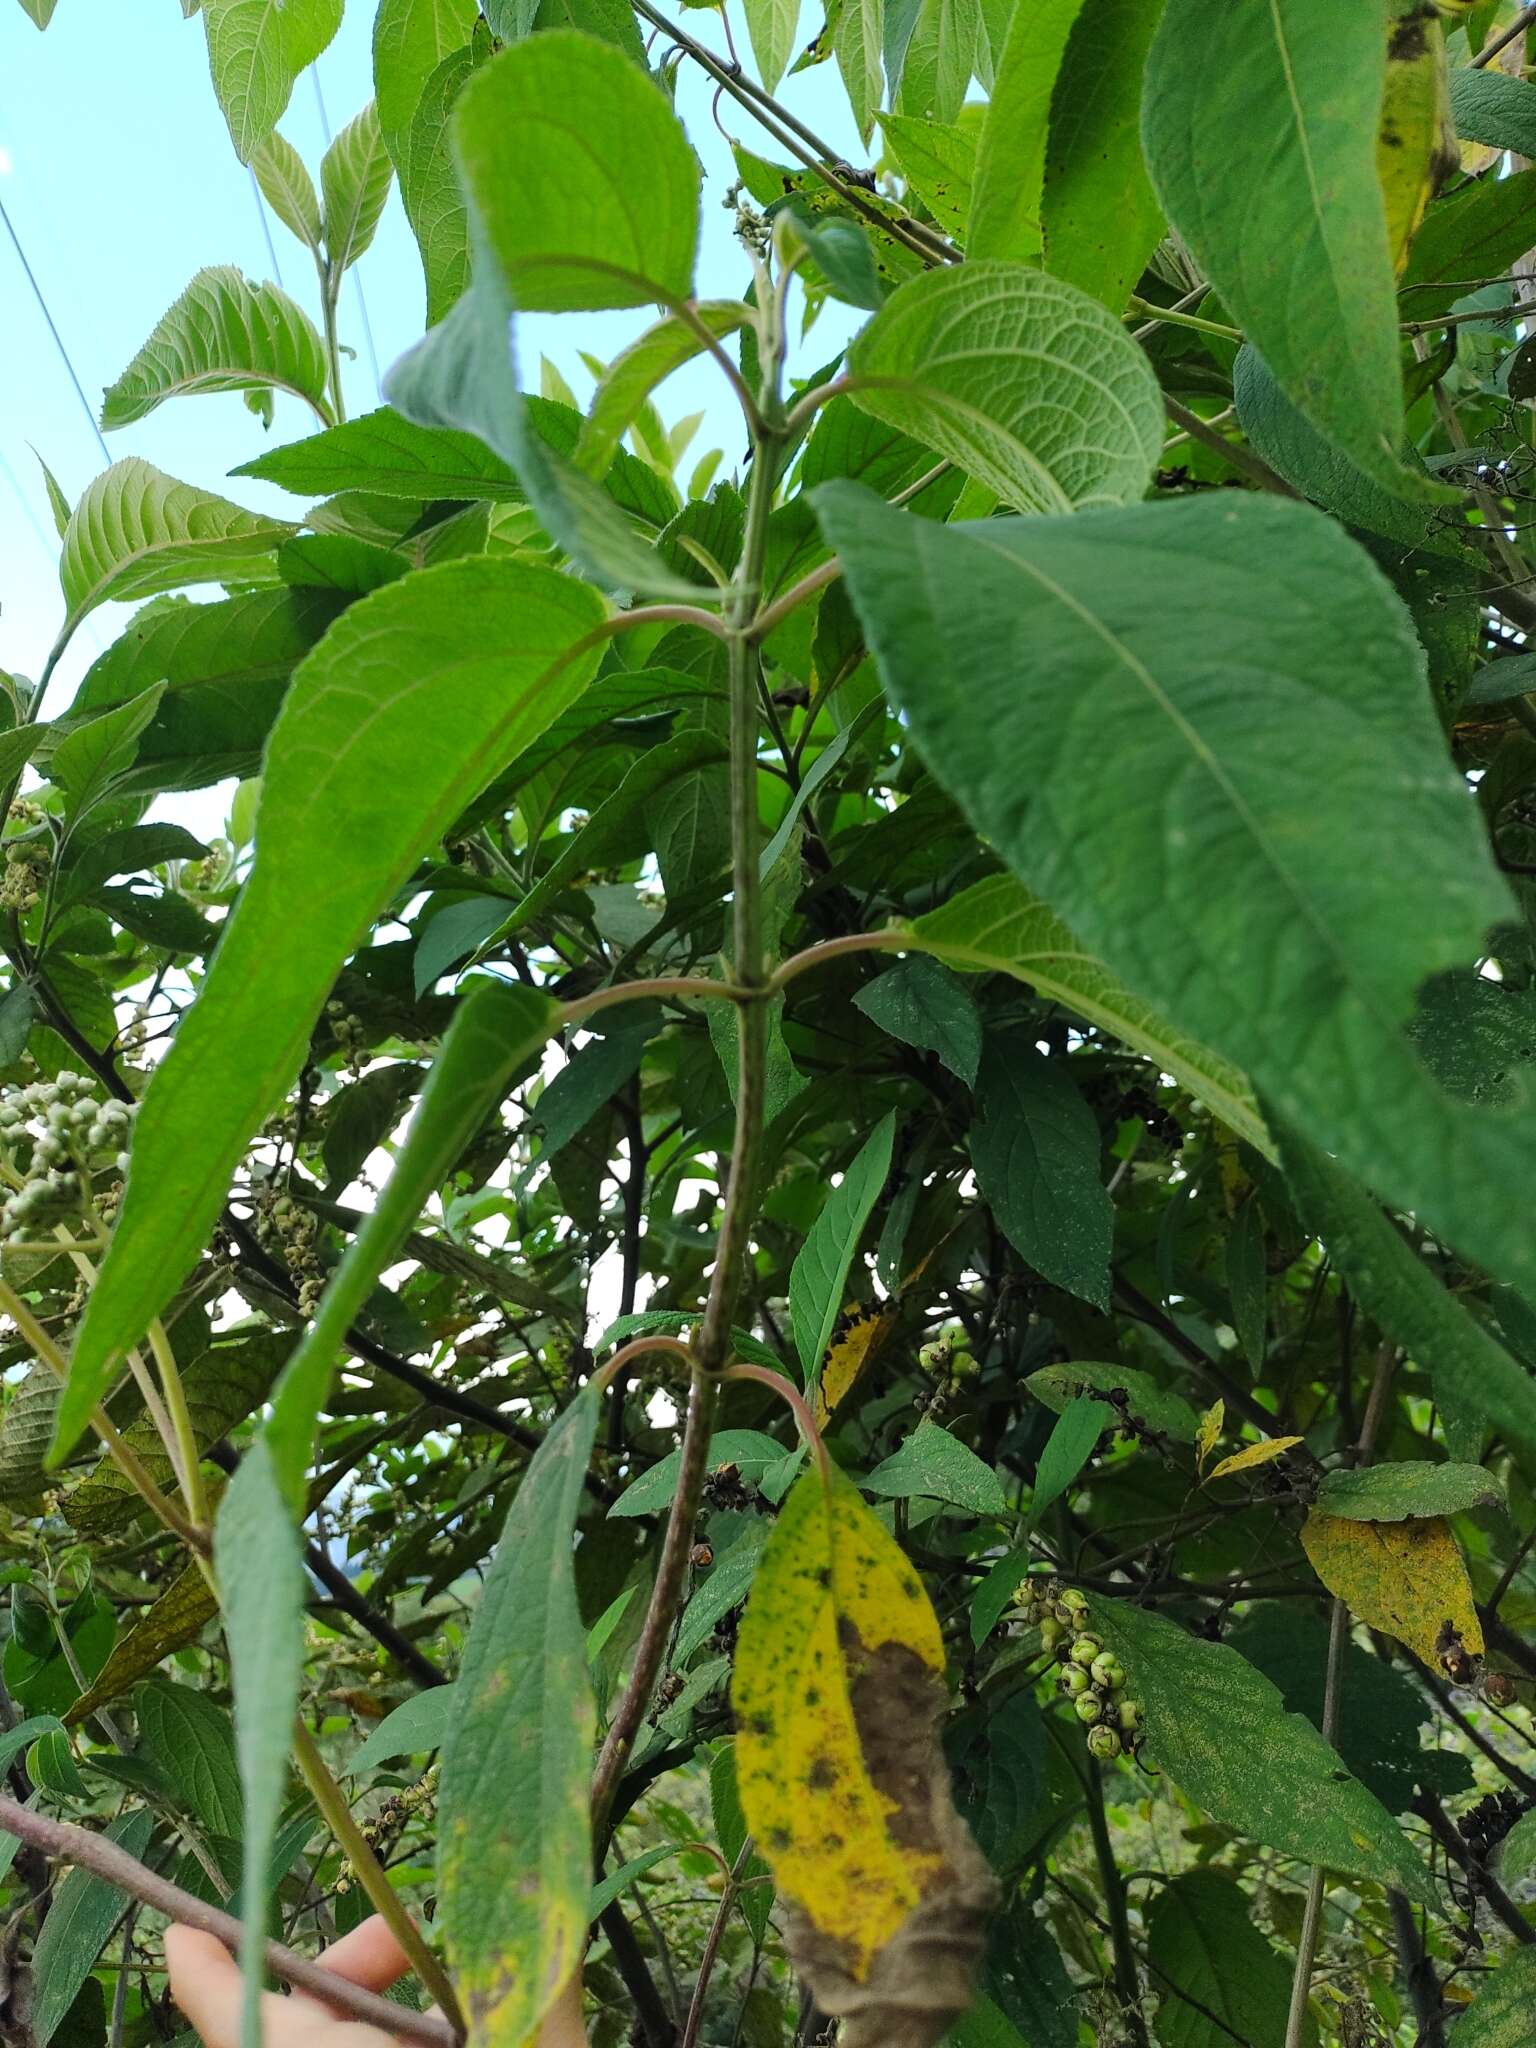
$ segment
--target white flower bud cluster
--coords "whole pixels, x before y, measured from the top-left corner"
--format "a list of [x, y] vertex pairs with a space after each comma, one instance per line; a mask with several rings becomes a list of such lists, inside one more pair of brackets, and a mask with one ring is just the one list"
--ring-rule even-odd
[[98, 1099], [92, 1079], [65, 1069], [53, 1079], [0, 1090], [0, 1151], [25, 1180], [0, 1207], [0, 1239], [24, 1238], [68, 1216], [80, 1214], [92, 1175], [108, 1169], [126, 1173], [134, 1105]]
[[1014, 1596], [1024, 1621], [1039, 1628], [1043, 1648], [1062, 1666], [1058, 1681], [1059, 1690], [1071, 1701], [1076, 1716], [1087, 1726], [1089, 1751], [1096, 1757], [1108, 1761], [1123, 1753], [1135, 1754], [1142, 1739], [1140, 1704], [1125, 1697], [1126, 1675], [1118, 1660], [1090, 1628], [1087, 1596], [1053, 1577], [1027, 1577]]

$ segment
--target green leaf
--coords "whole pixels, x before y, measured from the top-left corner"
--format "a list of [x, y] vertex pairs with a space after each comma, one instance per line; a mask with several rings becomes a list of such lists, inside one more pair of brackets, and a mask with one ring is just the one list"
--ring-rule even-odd
[[64, 640], [93, 607], [108, 600], [125, 601], [212, 580], [272, 577], [271, 552], [296, 531], [292, 524], [252, 513], [224, 499], [171, 478], [140, 459], [130, 458], [113, 465], [90, 483], [73, 511], [61, 550], [60, 579], [67, 610]]
[[1417, 1853], [1379, 1801], [1345, 1770], [1336, 1752], [1301, 1715], [1287, 1713], [1279, 1690], [1226, 1644], [1195, 1638], [1164, 1618], [1121, 1602], [1094, 1598], [1091, 1613], [1105, 1642], [1126, 1667], [1129, 1691], [1143, 1706], [1148, 1751], [1186, 1795], [1217, 1819], [1260, 1844], [1336, 1872], [1398, 1888], [1433, 1911], [1441, 1911], [1435, 1887]]
[[1536, 1870], [1536, 1809], [1519, 1819], [1503, 1840], [1499, 1876], [1506, 1887], [1517, 1885], [1529, 1879]]
[[1162, 214], [1143, 160], [1140, 130], [1141, 84], [1151, 43], [1161, 17], [1163, 0], [1091, 0], [1073, 23], [1052, 98], [1041, 207], [1045, 268], [1081, 288], [1118, 316], [1163, 234]]
[[1324, 1475], [1317, 1496], [1317, 1506], [1326, 1513], [1354, 1521], [1392, 1521], [1452, 1515], [1482, 1507], [1505, 1507], [1504, 1493], [1496, 1480], [1478, 1465], [1411, 1461], [1378, 1465], [1364, 1470], [1335, 1470]]
[[843, 0], [831, 21], [834, 53], [861, 139], [868, 144], [885, 89], [881, 60], [883, 0]]
[[935, 1053], [947, 1068], [971, 1086], [975, 1082], [982, 1044], [981, 1019], [974, 1000], [961, 981], [932, 958], [916, 952], [855, 993], [854, 1003], [884, 1031], [902, 1042]]
[[[30, 1963], [34, 1990], [30, 2030], [38, 2048], [48, 2048], [90, 1973], [128, 1901], [116, 1887], [82, 1869], [72, 1869], [57, 1887]], [[143, 1858], [155, 1824], [151, 1813], [141, 1810], [121, 1816], [104, 1830], [105, 1839], [135, 1858]]]
[[1029, 1572], [1033, 1557], [1032, 1547], [1027, 1544], [998, 1558], [976, 1588], [971, 1607], [971, 1637], [973, 1646], [980, 1648], [1011, 1603], [1014, 1594]]
[[970, 1129], [971, 1154], [980, 1187], [1002, 1230], [1024, 1259], [1050, 1281], [1105, 1309], [1109, 1299], [1109, 1262], [1114, 1230], [1114, 1208], [1101, 1180], [1099, 1126], [1059, 1059], [1046, 1057], [1035, 1047], [1033, 1030], [1025, 1027], [994, 1038], [983, 1052], [976, 1090], [978, 1117]]
[[[1309, 507], [1242, 492], [1063, 521], [989, 521], [981, 528], [945, 527], [884, 508], [845, 483], [816, 494], [885, 678], [931, 766], [1006, 860], [1131, 987], [1245, 1071], [1279, 1113], [1465, 1252], [1519, 1285], [1534, 1277], [1536, 1247], [1499, 1193], [1528, 1172], [1536, 1133], [1529, 1119], [1466, 1108], [1438, 1087], [1403, 1031], [1415, 988], [1431, 974], [1480, 956], [1487, 928], [1510, 910], [1464, 784], [1448, 760], [1407, 616], [1359, 548]], [[1426, 853], [1406, 874], [1388, 873], [1373, 853], [1384, 819]], [[1326, 780], [1286, 772], [1296, 718], [1303, 715]], [[1258, 659], [1246, 687], [1233, 674], [1239, 647]], [[1169, 921], [1166, 904], [1199, 903], [1198, 918]]]
[[1481, 1979], [1483, 1987], [1455, 2026], [1456, 2048], [1528, 2048], [1531, 2040], [1531, 2014], [1536, 1995], [1536, 1950], [1516, 1947], [1505, 1956], [1492, 1974]]
[[1476, 69], [1465, 67], [1452, 71], [1449, 82], [1451, 111], [1459, 137], [1527, 157], [1536, 156], [1536, 87], [1491, 65]]
[[974, 130], [888, 112], [878, 117], [888, 152], [907, 184], [949, 235], [964, 243], [971, 205], [978, 145]]
[[206, 1692], [160, 1679], [141, 1687], [135, 1701], [140, 1751], [160, 1769], [184, 1806], [210, 1833], [238, 1842], [242, 1833], [242, 1801], [233, 1730], [227, 1713], [216, 1706]]
[[1014, 7], [979, 139], [967, 245], [969, 258], [1003, 258], [1034, 264], [1043, 263], [1045, 243], [1041, 216], [1053, 89], [1082, 0], [1042, 0], [1042, 5]]
[[313, 252], [319, 252], [322, 240], [320, 203], [308, 170], [297, 149], [275, 129], [253, 152], [249, 163], [263, 197], [282, 222]]
[[301, 309], [273, 284], [251, 285], [235, 268], [225, 265], [202, 268], [159, 322], [127, 368], [104, 394], [100, 424], [109, 431], [141, 420], [172, 396], [279, 388], [301, 398], [326, 419], [326, 356], [321, 336]]
[[[748, 1839], [736, 1777], [734, 1743], [726, 1742], [718, 1748], [710, 1764], [710, 1797], [717, 1842], [728, 1863], [734, 1866]], [[742, 1873], [741, 1909], [759, 1949], [765, 1939], [773, 1904], [772, 1882], [753, 1883], [753, 1879], [768, 1879], [768, 1866], [754, 1851]]]
[[925, 1417], [895, 1453], [857, 1483], [864, 1491], [891, 1498], [930, 1497], [957, 1506], [974, 1515], [1006, 1515], [1010, 1506], [997, 1472], [949, 1431]]
[[[657, 85], [616, 48], [573, 32], [552, 30], [505, 50], [467, 85], [453, 123], [461, 174], [513, 303], [521, 311], [583, 311], [685, 300], [691, 294], [698, 225], [699, 166], [681, 127]], [[570, 124], [569, 109], [581, 108], [580, 127]]]
[[387, 406], [311, 436], [269, 450], [231, 473], [270, 481], [305, 497], [359, 491], [424, 502], [439, 498], [484, 500], [493, 503], [520, 503], [525, 496], [511, 469], [472, 433], [415, 424]]
[[1126, 1415], [1181, 1443], [1194, 1444], [1198, 1430], [1198, 1418], [1192, 1406], [1180, 1395], [1162, 1387], [1149, 1375], [1136, 1369], [1095, 1362], [1074, 1362], [1041, 1368], [1027, 1376], [1026, 1385], [1039, 1400], [1060, 1415], [1074, 1399], [1086, 1393], [1126, 1394]]
[[1264, 1217], [1256, 1195], [1250, 1194], [1231, 1226], [1226, 1246], [1226, 1279], [1233, 1326], [1244, 1356], [1256, 1375], [1261, 1369], [1265, 1358], [1267, 1326]]
[[441, 1747], [455, 1709], [456, 1689], [451, 1685], [437, 1685], [415, 1695], [384, 1717], [346, 1763], [347, 1774], [354, 1776], [397, 1757], [421, 1755]]
[[1317, 1232], [1359, 1306], [1431, 1376], [1443, 1404], [1457, 1412], [1470, 1413], [1509, 1437], [1528, 1476], [1536, 1474], [1536, 1384], [1520, 1363], [1445, 1288], [1366, 1193], [1338, 1165], [1288, 1131], [1281, 1130], [1283, 1167], [1304, 1226]]
[[[1280, 2042], [1285, 2036], [1293, 1965], [1270, 1944], [1255, 1923], [1250, 1895], [1231, 1877], [1214, 1869], [1185, 1870], [1154, 1891], [1147, 1923], [1147, 1945], [1153, 1980], [1161, 1996], [1156, 2031], [1161, 2048], [1228, 2048], [1232, 2040]], [[1316, 2048], [1317, 2030], [1309, 2012], [1304, 2015], [1298, 2040]]]
[[61, 862], [55, 902], [62, 909], [88, 897], [104, 883], [119, 875], [140, 873], [172, 860], [195, 861], [206, 857], [210, 849], [182, 827], [167, 822], [126, 827], [103, 835]]
[[429, 327], [440, 321], [460, 298], [469, 282], [471, 263], [469, 215], [454, 163], [450, 140], [451, 115], [465, 84], [486, 55], [477, 43], [449, 54], [428, 78], [409, 126], [400, 172], [402, 201], [421, 255], [426, 291], [426, 322]]
[[884, 303], [887, 291], [880, 278], [873, 249], [865, 228], [855, 221], [818, 215], [804, 198], [790, 197], [770, 217], [793, 224], [792, 247], [802, 247], [829, 290], [846, 304], [867, 310], [878, 310]]
[[1526, 169], [1506, 178], [1478, 178], [1461, 191], [1432, 205], [1418, 231], [1401, 282], [1405, 305], [1416, 319], [1430, 319], [1448, 310], [1465, 294], [1466, 280], [1500, 276], [1522, 256], [1536, 194], [1536, 170]]
[[296, 1509], [302, 1508], [317, 1423], [347, 1331], [427, 1203], [488, 1115], [496, 1110], [513, 1076], [539, 1049], [558, 1023], [559, 1007], [550, 997], [527, 987], [483, 979], [472, 984], [457, 1007], [388, 1180], [328, 1284], [310, 1328], [279, 1384], [267, 1430], [276, 1477]]
[[[697, 1580], [679, 1626], [673, 1661], [682, 1665], [710, 1638], [718, 1622], [745, 1600], [755, 1576], [758, 1561], [772, 1524], [762, 1519], [751, 1522], [721, 1555], [707, 1573]], [[791, 1470], [785, 1480], [786, 1487], [795, 1474]]]
[[512, 2048], [530, 2038], [579, 1963], [586, 1934], [592, 1863], [587, 1797], [595, 1714], [574, 1580], [573, 1536], [599, 1408], [589, 1385], [560, 1416], [528, 1466], [510, 1509], [466, 1645], [442, 1757], [438, 1857], [439, 1912], [453, 1974], [475, 2036], [490, 2048]]
[[287, 107], [296, 78], [325, 51], [341, 24], [344, 0], [289, 0], [279, 7], [270, 0], [202, 0], [210, 69], [217, 98], [226, 119], [237, 156], [244, 163], [271, 132]]
[[849, 351], [850, 394], [859, 407], [930, 446], [1018, 510], [1052, 512], [1140, 499], [1160, 454], [1164, 433], [1162, 401], [1148, 359], [1105, 307], [1068, 285], [1017, 263], [971, 261], [914, 277], [897, 290]]
[[[597, 594], [550, 569], [509, 561], [473, 558], [418, 572], [354, 604], [298, 670], [269, 744], [257, 826], [255, 863], [202, 988], [143, 1099], [122, 1210], [74, 1348], [71, 1383], [61, 1407], [60, 1442], [72, 1441], [117, 1357], [164, 1303], [203, 1242], [251, 1134], [283, 1094], [303, 1063], [312, 1025], [340, 967], [381, 905], [481, 787], [579, 695], [596, 667], [597, 647], [583, 645], [603, 616]], [[292, 905], [307, 906], [296, 932]]]
[[604, 1037], [583, 1044], [548, 1082], [529, 1116], [532, 1126], [542, 1132], [542, 1146], [525, 1170], [524, 1180], [548, 1162], [586, 1127], [594, 1115], [634, 1076], [643, 1059], [650, 1027], [624, 1029], [621, 1022]]
[[770, 94], [776, 91], [795, 48], [796, 33], [800, 9], [799, 0], [742, 0], [752, 49], [758, 65], [762, 85]]
[[901, 113], [949, 124], [958, 118], [975, 64], [980, 17], [979, 0], [904, 0], [904, 4], [887, 6], [885, 13], [885, 58], [891, 98]]
[[370, 101], [332, 141], [321, 163], [324, 233], [333, 290], [340, 275], [363, 255], [371, 243], [390, 190], [394, 167], [384, 146], [375, 104]]
[[48, 762], [49, 775], [67, 798], [69, 815], [77, 818], [93, 805], [133, 763], [139, 739], [153, 717], [164, 690], [158, 684], [141, 695], [70, 730], [51, 751]]
[[889, 1173], [895, 1129], [894, 1113], [887, 1114], [877, 1126], [828, 1197], [795, 1260], [789, 1281], [789, 1308], [796, 1346], [807, 1385], [815, 1382], [841, 1308], [844, 1285], [866, 1223]]
[[666, 1843], [647, 1850], [619, 1866], [592, 1888], [588, 1904], [589, 1922], [596, 1921], [613, 1900], [623, 1895], [648, 1871], [667, 1858], [677, 1855], [683, 1845]]
[[479, 15], [478, 0], [382, 0], [375, 18], [373, 36], [373, 69], [376, 104], [382, 138], [403, 184], [408, 133], [430, 76], [447, 57], [469, 45]]
[[242, 1954], [244, 1985], [242, 2048], [261, 2048], [260, 2000], [264, 1982], [263, 1954], [269, 1894], [267, 1875], [287, 1781], [291, 1726], [302, 1678], [307, 1588], [299, 1536], [291, 1524], [266, 1444], [259, 1437], [243, 1456], [217, 1513], [215, 1556], [233, 1683], [236, 1748], [243, 1801]]
[[21, 4], [25, 12], [39, 30], [45, 30], [51, 21], [57, 0], [21, 0]]
[[1035, 1528], [1044, 1512], [1073, 1485], [1091, 1457], [1102, 1434], [1116, 1424], [1115, 1412], [1107, 1403], [1089, 1396], [1076, 1396], [1062, 1409], [1038, 1460], [1027, 1526]]
[[1143, 136], [1149, 168], [1168, 218], [1287, 394], [1311, 422], [1382, 486], [1403, 496], [1437, 495], [1402, 469], [1403, 409], [1393, 272], [1376, 157], [1377, 122], [1384, 89], [1387, 41], [1382, 1], [1341, 11], [1328, 0], [1275, 0], [1260, 10], [1232, 10], [1206, 0], [1169, 0], [1146, 66]]
[[[709, 1449], [709, 1469], [714, 1472], [724, 1465], [733, 1465], [749, 1480], [784, 1458], [786, 1446], [758, 1430], [728, 1429], [715, 1432]], [[649, 1516], [665, 1510], [671, 1504], [681, 1467], [681, 1448], [665, 1457], [629, 1485], [608, 1510], [610, 1517]]]
[[[574, 460], [589, 476], [601, 479], [618, 450], [620, 443], [655, 386], [699, 354], [705, 345], [694, 326], [673, 315], [649, 328], [610, 363], [600, 379], [581, 430]], [[720, 340], [748, 324], [751, 310], [740, 301], [702, 301], [693, 308], [694, 320]]]

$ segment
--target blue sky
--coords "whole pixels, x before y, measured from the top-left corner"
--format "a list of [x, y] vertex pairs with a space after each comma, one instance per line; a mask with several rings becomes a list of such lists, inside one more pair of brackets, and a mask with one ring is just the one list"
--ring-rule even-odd
[[[182, 19], [178, 0], [60, 0], [52, 26], [41, 35], [13, 0], [0, 0], [0, 197], [92, 408], [199, 266], [229, 261], [255, 280], [274, 277], [314, 315], [317, 311], [309, 255], [265, 210], [232, 149], [209, 82], [201, 23]], [[60, 622], [54, 529], [34, 449], [46, 459], [70, 500], [111, 460], [138, 454], [176, 477], [294, 517], [301, 501], [227, 473], [267, 443], [238, 395], [179, 398], [99, 444], [9, 237], [0, 229], [0, 664], [35, 678]], [[350, 413], [379, 403], [375, 377], [421, 334], [424, 299], [415, 245], [394, 194], [377, 236], [342, 299], [342, 339], [357, 352], [344, 372]], [[338, 130], [371, 95], [371, 0], [351, 0], [339, 37], [298, 88], [280, 126], [318, 176], [326, 123]], [[733, 176], [727, 149], [710, 118], [710, 89], [692, 66], [684, 66], [678, 105], [706, 167], [700, 295], [739, 295], [748, 274], [718, 200]], [[541, 349], [584, 391], [580, 350], [610, 355], [645, 324], [644, 314], [531, 320], [521, 354], [531, 383]], [[668, 420], [707, 406], [710, 415], [689, 456], [723, 444], [727, 471], [739, 458], [740, 430], [716, 373], [706, 367], [682, 372], [662, 394]], [[863, 160], [832, 66], [787, 81], [783, 96], [856, 161]], [[50, 694], [51, 709], [64, 707], [82, 670], [111, 639], [126, 612], [107, 606], [82, 628]], [[271, 440], [293, 440], [314, 429], [306, 407], [279, 395]], [[806, 359], [824, 360], [854, 324], [831, 310], [817, 329]], [[753, 124], [727, 101], [720, 117], [748, 145], [773, 153]], [[720, 48], [720, 23], [709, 12], [683, 15], [688, 30]], [[811, 33], [820, 11], [807, 7], [801, 30]]]

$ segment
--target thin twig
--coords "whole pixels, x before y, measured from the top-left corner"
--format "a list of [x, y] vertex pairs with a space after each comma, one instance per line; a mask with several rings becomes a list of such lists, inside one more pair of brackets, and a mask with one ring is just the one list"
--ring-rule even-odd
[[[103, 1836], [31, 1810], [7, 1794], [0, 1794], [0, 1828], [55, 1859], [91, 1872], [175, 1922], [212, 1934], [238, 1956], [243, 1934], [239, 1920], [172, 1884]], [[270, 1939], [263, 1950], [267, 1967], [274, 1976], [400, 2039], [423, 2044], [423, 2048], [457, 2048], [457, 2038], [448, 2023], [435, 2015], [414, 2012], [347, 1981], [326, 1968]]]
[[1512, 24], [1501, 34], [1488, 43], [1471, 59], [1470, 68], [1484, 68], [1512, 42], [1536, 21], [1536, 4], [1526, 7]]

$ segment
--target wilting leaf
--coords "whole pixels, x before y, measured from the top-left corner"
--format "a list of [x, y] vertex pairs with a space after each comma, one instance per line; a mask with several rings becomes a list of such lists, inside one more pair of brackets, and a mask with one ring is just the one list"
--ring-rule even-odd
[[1349, 1520], [1313, 1509], [1302, 1529], [1302, 1547], [1322, 1583], [1346, 1603], [1358, 1620], [1404, 1642], [1432, 1671], [1443, 1672], [1464, 1653], [1475, 1658], [1483, 1653], [1483, 1638], [1467, 1569], [1446, 1521], [1430, 1518], [1389, 1522]]
[[530, 2039], [580, 1961], [587, 1928], [592, 1861], [587, 1797], [595, 1714], [572, 1566], [574, 1528], [597, 1419], [598, 1399], [589, 1386], [578, 1395], [544, 1439], [513, 1499], [464, 1652], [443, 1750], [438, 1858], [439, 1911], [453, 1973], [476, 2039], [489, 2048], [518, 2048]]
[[931, 1497], [962, 1508], [974, 1515], [1001, 1515], [1008, 1512], [1008, 1499], [997, 1473], [954, 1434], [925, 1418], [894, 1454], [858, 1483], [865, 1491], [892, 1498]]
[[891, 1112], [878, 1125], [833, 1190], [807, 1236], [790, 1273], [789, 1305], [796, 1346], [807, 1383], [817, 1380], [842, 1302], [844, 1286], [861, 1234], [889, 1173], [896, 1118]]
[[1477, 1465], [1413, 1461], [1381, 1464], [1364, 1470], [1336, 1470], [1325, 1475], [1317, 1493], [1317, 1506], [1330, 1515], [1363, 1522], [1391, 1522], [1428, 1517], [1446, 1517], [1481, 1507], [1504, 1507], [1504, 1491], [1491, 1475]]
[[878, 1354], [896, 1325], [896, 1314], [850, 1307], [844, 1312], [842, 1333], [833, 1335], [815, 1391], [815, 1410], [818, 1426], [824, 1426]]
[[970, 2001], [992, 1883], [983, 1861], [954, 1810], [935, 1730], [944, 1706], [944, 1655], [936, 1617], [913, 1570], [845, 1478], [813, 1466], [797, 1483], [773, 1528], [739, 1632], [733, 1696], [738, 1721], [737, 1764], [743, 1812], [785, 1901], [790, 1953], [822, 2010], [846, 2020], [844, 2039], [854, 2048], [890, 2040], [927, 2048]]
[[1267, 1439], [1248, 1446], [1220, 1460], [1205, 1477], [1205, 1484], [1268, 1464], [1288, 1450], [1305, 1440], [1293, 1434]]
[[1337, 1754], [1306, 1719], [1286, 1711], [1280, 1692], [1235, 1650], [1221, 1643], [1195, 1638], [1167, 1619], [1100, 1597], [1092, 1602], [1092, 1619], [1128, 1673], [1128, 1692], [1143, 1705], [1148, 1752], [1190, 1798], [1237, 1831], [1300, 1860], [1404, 1890], [1414, 1899], [1438, 1911], [1436, 1890], [1413, 1847], [1377, 1799], [1345, 1771]]

